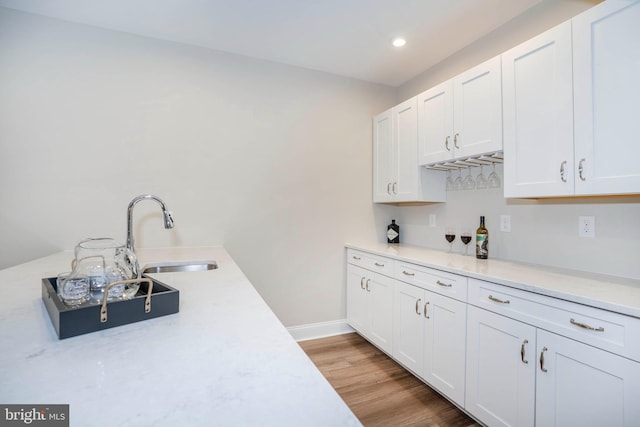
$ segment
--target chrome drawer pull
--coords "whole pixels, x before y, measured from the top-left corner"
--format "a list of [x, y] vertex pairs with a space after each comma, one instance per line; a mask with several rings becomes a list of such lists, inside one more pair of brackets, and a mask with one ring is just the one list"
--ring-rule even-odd
[[354, 255], [352, 257], [353, 259], [358, 261], [362, 259], [361, 258]]
[[421, 299], [419, 299], [416, 301], [415, 310], [417, 315], [420, 315], [421, 314], [419, 310], [419, 306], [421, 301]]
[[374, 265], [378, 267], [383, 267], [386, 266], [382, 263], [379, 263], [375, 262]]
[[562, 182], [566, 183], [567, 181], [566, 177], [565, 176], [565, 167], [567, 163], [567, 161], [563, 161], [561, 164], [560, 169], [560, 177]]
[[430, 318], [427, 314], [427, 310], [429, 303], [428, 301], [427, 301], [424, 306], [424, 317], [428, 319], [430, 319]]
[[366, 284], [366, 286], [365, 287], [367, 292], [371, 292], [370, 287], [369, 289], [369, 284], [371, 280], [372, 279], [367, 279]]
[[441, 286], [448, 287], [452, 287], [452, 284], [448, 284], [440, 281], [438, 280], [436, 283]]
[[599, 332], [604, 332], [604, 328], [602, 327], [595, 328], [586, 324], [579, 322], [575, 321], [572, 317], [570, 320], [570, 323], [579, 327], [589, 330]]
[[450, 136], [447, 136], [445, 139], [445, 147], [447, 151], [451, 151], [449, 147], [449, 144]]
[[548, 369], [544, 368], [544, 353], [548, 350], [547, 347], [543, 347], [542, 351], [541, 352], [539, 362], [540, 360], [540, 368], [542, 372], [547, 372], [547, 370]]
[[457, 132], [454, 136], [454, 146], [457, 150], [458, 149], [460, 148], [458, 144], [458, 139], [459, 135]]
[[365, 288], [364, 283], [365, 277], [362, 277], [361, 280], [360, 285], [362, 290], [366, 289]]
[[528, 344], [528, 340], [526, 339], [525, 339], [522, 344], [521, 347], [521, 360], [524, 364], [528, 364], [528, 362], [529, 361], [525, 360], [525, 345]]
[[502, 300], [498, 298], [494, 297], [491, 295], [489, 295], [488, 298], [489, 300], [503, 304], [508, 304], [511, 302], [508, 300]]
[[415, 273], [408, 272], [404, 270], [401, 272], [405, 275], [410, 276], [415, 276]]

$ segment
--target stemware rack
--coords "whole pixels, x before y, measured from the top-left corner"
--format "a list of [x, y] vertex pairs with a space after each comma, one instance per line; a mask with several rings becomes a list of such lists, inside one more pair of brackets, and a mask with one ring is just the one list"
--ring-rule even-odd
[[494, 151], [496, 152], [485, 153], [485, 154], [461, 158], [454, 160], [431, 163], [424, 166], [428, 169], [447, 171], [452, 170], [463, 169], [503, 162], [503, 151]]

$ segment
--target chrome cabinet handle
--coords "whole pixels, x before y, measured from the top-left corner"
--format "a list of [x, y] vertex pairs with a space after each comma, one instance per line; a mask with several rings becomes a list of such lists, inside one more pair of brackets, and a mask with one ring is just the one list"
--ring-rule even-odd
[[419, 310], [419, 306], [421, 302], [421, 299], [417, 299], [415, 307], [416, 314], [419, 315], [421, 314]]
[[459, 135], [457, 132], [454, 136], [454, 147], [457, 149], [461, 148], [458, 145], [458, 139]]
[[393, 194], [397, 195], [397, 182], [394, 182], [392, 186]]
[[425, 318], [430, 319], [430, 316], [427, 315], [427, 310], [429, 303], [428, 301], [427, 301], [424, 306], [424, 311], [423, 309], [424, 316]]
[[371, 292], [370, 287], [369, 289], [369, 284], [371, 280], [372, 279], [367, 279], [365, 288], [367, 292]]
[[576, 326], [589, 330], [599, 332], [604, 332], [604, 328], [602, 327], [595, 328], [584, 323], [578, 322], [571, 318], [570, 321], [570, 323]]
[[529, 361], [525, 360], [525, 345], [528, 344], [528, 340], [526, 339], [525, 339], [522, 344], [521, 347], [521, 353], [520, 351], [521, 356], [521, 360], [524, 364], [528, 364], [528, 362]]
[[565, 175], [565, 167], [567, 163], [567, 161], [563, 161], [561, 164], [560, 169], [560, 175], [561, 181], [566, 183], [567, 181]]
[[365, 277], [362, 277], [361, 280], [360, 285], [362, 290], [366, 289], [365, 288], [364, 283]]
[[386, 264], [382, 263], [375, 262], [374, 265], [378, 267], [384, 267], [385, 265]]
[[438, 280], [436, 283], [437, 284], [444, 287], [452, 287], [452, 284], [445, 283]]
[[540, 368], [542, 372], [548, 372], [546, 368], [544, 368], [544, 353], [548, 350], [547, 347], [543, 347], [542, 351], [541, 352], [539, 361], [540, 363]]
[[579, 163], [578, 172], [579, 170], [579, 176], [582, 181], [585, 181], [586, 179], [586, 178], [583, 173], [584, 171], [584, 162], [587, 160], [584, 158], [582, 158]]
[[489, 300], [503, 304], [508, 304], [511, 302], [508, 300], [504, 300], [494, 297], [491, 295], [489, 295], [488, 298]]
[[408, 272], [405, 270], [403, 270], [402, 273], [407, 276], [415, 276], [415, 273]]
[[449, 144], [450, 136], [447, 136], [445, 139], [445, 147], [447, 151], [450, 151]]
[[361, 258], [354, 255], [352, 257], [353, 259], [358, 261], [362, 259]]
[[391, 191], [391, 182], [389, 182], [387, 186], [387, 192], [390, 196], [392, 194]]

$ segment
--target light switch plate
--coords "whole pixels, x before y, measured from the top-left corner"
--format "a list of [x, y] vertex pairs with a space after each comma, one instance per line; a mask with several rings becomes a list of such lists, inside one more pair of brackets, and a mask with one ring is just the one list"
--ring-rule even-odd
[[430, 227], [435, 227], [436, 225], [436, 215], [434, 214], [429, 214], [428, 219], [429, 228]]
[[579, 237], [595, 237], [595, 216], [579, 216]]

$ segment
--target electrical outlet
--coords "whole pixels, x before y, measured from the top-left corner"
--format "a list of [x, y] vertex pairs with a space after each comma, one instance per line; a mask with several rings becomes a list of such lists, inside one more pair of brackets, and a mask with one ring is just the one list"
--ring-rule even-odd
[[436, 227], [436, 215], [434, 214], [429, 214], [428, 219], [428, 223], [429, 227]]
[[595, 237], [595, 216], [579, 216], [579, 237]]
[[511, 232], [511, 216], [509, 215], [501, 215], [500, 218], [500, 230], [503, 232]]

